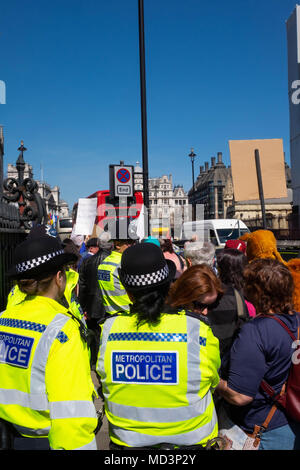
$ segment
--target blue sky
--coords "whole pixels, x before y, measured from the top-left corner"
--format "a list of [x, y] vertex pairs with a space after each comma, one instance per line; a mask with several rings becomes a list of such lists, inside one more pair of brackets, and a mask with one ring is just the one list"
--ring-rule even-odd
[[[0, 124], [4, 125], [5, 141], [4, 170], [17, 159], [19, 142], [23, 139], [26, 147], [25, 160], [33, 166], [35, 179], [40, 179], [42, 164], [44, 178], [51, 186], [58, 185], [63, 199], [72, 207], [73, 203], [99, 189], [108, 189], [108, 165], [124, 160], [127, 165], [142, 160], [138, 25], [138, 0], [11, 0], [1, 3], [0, 32], [0, 79], [6, 83], [6, 105], [0, 105]], [[225, 164], [230, 164], [228, 139], [245, 139], [282, 138], [287, 160], [289, 164], [289, 121], [287, 71], [286, 21], [297, 3], [293, 0], [235, 0], [207, 2], [199, 0], [144, 0], [149, 172], [151, 177], [172, 173], [174, 184], [183, 184], [187, 191], [192, 183], [191, 164], [188, 155], [192, 146], [196, 154], [195, 175], [199, 174], [199, 167], [222, 151]]]

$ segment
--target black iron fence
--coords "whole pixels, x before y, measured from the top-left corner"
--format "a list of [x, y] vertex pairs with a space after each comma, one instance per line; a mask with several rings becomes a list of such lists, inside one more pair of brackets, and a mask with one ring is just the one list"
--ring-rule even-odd
[[15, 179], [14, 177], [6, 178], [3, 182], [3, 158], [4, 150], [2, 129], [0, 126], [0, 307], [1, 311], [6, 308], [7, 297], [13, 284], [6, 276], [6, 272], [13, 262], [13, 256], [15, 248], [18, 244], [24, 240], [31, 227], [35, 224], [44, 223], [47, 216], [44, 203], [41, 197], [38, 193], [38, 187], [36, 182], [31, 178], [24, 178], [25, 160], [24, 162], [23, 154], [26, 149], [22, 142], [18, 149], [20, 153], [16, 163], [17, 174]]
[[[276, 239], [276, 240], [299, 241], [300, 244], [300, 229], [274, 229], [270, 227], [267, 227], [267, 230], [269, 230], [273, 232]], [[263, 226], [259, 225], [255, 225], [257, 226], [249, 226], [250, 231], [253, 232], [257, 230], [261, 230]]]
[[13, 260], [13, 255], [15, 248], [20, 242], [24, 240], [26, 233], [21, 231], [9, 230], [2, 231], [0, 227], [0, 308], [2, 312], [6, 308], [7, 298], [9, 292], [12, 287], [13, 283], [6, 277], [6, 273], [8, 269], [11, 265]]

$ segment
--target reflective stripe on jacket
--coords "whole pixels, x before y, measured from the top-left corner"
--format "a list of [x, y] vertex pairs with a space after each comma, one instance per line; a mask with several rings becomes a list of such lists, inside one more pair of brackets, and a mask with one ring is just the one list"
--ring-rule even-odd
[[131, 302], [119, 278], [118, 269], [120, 266], [122, 254], [113, 250], [112, 252], [98, 267], [98, 277], [99, 287], [101, 291], [106, 314], [112, 315], [120, 311], [129, 313]]
[[117, 444], [134, 447], [151, 446], [163, 443], [182, 445], [204, 444], [210, 439], [216, 437], [218, 432], [217, 419], [211, 391], [219, 382], [218, 369], [220, 365], [219, 344], [208, 325], [196, 318], [187, 315], [183, 311], [176, 314], [162, 314], [159, 325], [151, 328], [145, 324], [136, 329], [136, 316], [119, 315], [108, 319], [103, 323], [97, 369], [100, 374], [105, 401], [106, 414], [109, 421], [110, 439]]
[[32, 437], [42, 436], [48, 437], [51, 448], [71, 450], [76, 449], [96, 449], [94, 430], [98, 423], [93, 399], [95, 392], [91, 377], [87, 345], [81, 339], [77, 322], [69, 317], [65, 308], [50, 298], [35, 296], [3, 312], [0, 317], [0, 417], [12, 423], [23, 436]]

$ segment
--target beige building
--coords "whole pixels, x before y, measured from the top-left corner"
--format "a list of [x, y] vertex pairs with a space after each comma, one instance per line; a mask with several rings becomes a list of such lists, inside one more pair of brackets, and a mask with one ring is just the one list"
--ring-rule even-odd
[[[150, 227], [169, 227], [171, 235], [174, 235], [174, 230], [179, 232], [179, 226], [181, 229], [181, 222], [191, 220], [191, 209], [188, 205], [188, 196], [182, 185], [175, 185], [173, 188], [173, 179], [171, 174], [153, 178], [149, 178], [148, 182], [149, 198], [149, 209]], [[134, 190], [143, 192], [143, 171], [138, 161], [134, 169]], [[175, 229], [177, 223], [178, 225], [177, 229]]]
[[[289, 222], [292, 212], [292, 191], [289, 187], [287, 191], [288, 193], [287, 198], [273, 199], [265, 199], [265, 207], [267, 228], [271, 228], [276, 230], [281, 229], [289, 229]], [[253, 228], [261, 226], [262, 222], [262, 216], [260, 202], [259, 200], [253, 200], [251, 201], [240, 201], [228, 207], [227, 214], [227, 218], [237, 218], [243, 220], [249, 228], [253, 227]]]
[[[268, 228], [276, 230], [286, 230], [290, 228], [290, 224], [293, 207], [293, 192], [291, 188], [291, 171], [287, 164], [285, 164], [285, 169], [287, 189], [287, 197], [279, 198], [265, 199], [265, 208], [267, 227]], [[233, 190], [232, 179], [230, 178], [227, 183], [224, 192], [224, 205], [226, 205], [226, 217], [231, 218], [237, 218], [243, 220], [249, 228], [254, 228], [262, 226], [262, 214], [260, 200], [252, 200], [235, 202]]]
[[155, 178], [149, 178], [149, 208], [150, 226], [168, 226], [172, 235], [176, 237], [176, 225], [179, 232], [182, 222], [190, 220], [191, 216], [188, 205], [188, 196], [182, 185], [175, 185], [173, 188], [173, 179], [171, 174]]

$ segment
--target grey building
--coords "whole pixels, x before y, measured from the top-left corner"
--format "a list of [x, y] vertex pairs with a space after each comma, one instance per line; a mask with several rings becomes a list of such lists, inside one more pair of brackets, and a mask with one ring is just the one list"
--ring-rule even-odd
[[138, 161], [137, 160], [136, 165], [134, 168], [134, 191], [139, 191], [143, 192], [143, 171]]
[[211, 166], [209, 162], [205, 162], [204, 166], [200, 166], [200, 171], [194, 186], [188, 193], [189, 203], [195, 205], [200, 204], [204, 206], [204, 219], [221, 219], [226, 217], [226, 213], [227, 207], [226, 200], [224, 197], [224, 190], [229, 179], [231, 179], [231, 169], [224, 164], [222, 158], [222, 153], [218, 151], [217, 158], [211, 156]]
[[290, 129], [290, 153], [292, 176], [293, 202], [294, 222], [294, 228], [300, 228], [300, 163], [300, 6], [296, 5], [294, 10], [286, 22], [288, 57], [288, 85], [289, 107]]

